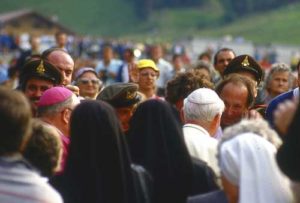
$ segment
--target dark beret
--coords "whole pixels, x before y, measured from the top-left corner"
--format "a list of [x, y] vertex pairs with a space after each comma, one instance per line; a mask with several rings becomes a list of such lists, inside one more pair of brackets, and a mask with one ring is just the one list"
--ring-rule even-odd
[[97, 97], [97, 100], [101, 100], [107, 102], [116, 108], [121, 107], [128, 107], [133, 105], [137, 103], [141, 100], [141, 96], [138, 93], [138, 85], [134, 83], [115, 83], [104, 88]]
[[21, 73], [20, 74], [20, 84], [22, 89], [25, 89], [26, 84], [29, 79], [34, 78], [45, 80], [52, 82], [55, 86], [61, 84], [63, 79], [60, 71], [53, 65], [46, 61], [38, 59], [39, 60], [32, 60], [26, 63], [23, 68]]
[[263, 79], [263, 71], [261, 67], [251, 56], [247, 55], [240, 55], [236, 57], [229, 63], [224, 72], [224, 76], [232, 73], [236, 73], [245, 71], [253, 74], [258, 85]]

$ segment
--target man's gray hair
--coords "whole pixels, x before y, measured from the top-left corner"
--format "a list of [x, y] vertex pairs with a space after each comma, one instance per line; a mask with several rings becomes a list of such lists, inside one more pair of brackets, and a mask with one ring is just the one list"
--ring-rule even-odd
[[235, 137], [248, 132], [251, 132], [260, 136], [264, 138], [270, 142], [277, 148], [282, 144], [282, 142], [275, 130], [272, 129], [267, 122], [263, 119], [243, 119], [238, 123], [226, 128], [224, 131], [223, 135], [220, 142], [219, 143], [219, 147], [225, 142]]
[[220, 114], [224, 111], [225, 106], [224, 103], [219, 97], [216, 93], [216, 92], [210, 89], [206, 88], [199, 88], [191, 93], [184, 101], [184, 105], [183, 110], [185, 119], [188, 120], [200, 120], [208, 122], [211, 122], [214, 118], [216, 116]]
[[71, 96], [71, 97], [64, 101], [53, 105], [48, 106], [38, 107], [37, 113], [39, 118], [40, 117], [41, 117], [54, 115], [61, 112], [62, 111], [67, 108], [73, 108], [73, 106], [77, 104], [78, 98], [74, 95]]

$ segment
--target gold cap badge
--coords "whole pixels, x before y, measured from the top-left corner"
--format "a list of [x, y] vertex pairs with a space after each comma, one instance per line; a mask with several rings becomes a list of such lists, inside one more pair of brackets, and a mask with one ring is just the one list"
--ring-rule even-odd
[[130, 100], [134, 98], [135, 96], [135, 92], [127, 91], [126, 94], [126, 99], [129, 99]]
[[42, 59], [41, 62], [37, 68], [36, 67], [36, 72], [40, 74], [43, 74], [45, 71], [45, 69]]
[[243, 61], [242, 61], [241, 65], [246, 67], [247, 66], [251, 65], [250, 64], [248, 60], [248, 56], [247, 55]]

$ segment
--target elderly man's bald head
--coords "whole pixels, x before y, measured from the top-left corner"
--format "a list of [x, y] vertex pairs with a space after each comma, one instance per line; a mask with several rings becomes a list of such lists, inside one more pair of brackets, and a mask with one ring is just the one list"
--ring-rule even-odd
[[72, 79], [72, 75], [74, 68], [74, 61], [72, 58], [65, 50], [57, 48], [52, 48], [54, 49], [49, 49], [45, 51], [44, 52], [42, 55], [43, 58], [47, 60], [52, 64], [58, 68], [61, 72], [63, 76], [63, 85], [68, 85], [71, 83]]

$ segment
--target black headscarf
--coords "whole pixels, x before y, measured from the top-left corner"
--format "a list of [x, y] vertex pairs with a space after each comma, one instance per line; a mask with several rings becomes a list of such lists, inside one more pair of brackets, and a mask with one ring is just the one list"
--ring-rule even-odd
[[127, 147], [125, 143], [125, 139], [118, 120], [112, 107], [105, 103], [100, 101], [83, 101], [73, 112], [71, 118], [71, 142], [65, 172], [63, 176], [65, 181], [65, 186], [63, 195], [66, 202], [87, 202], [91, 203], [95, 202], [108, 203], [135, 203], [135, 188], [133, 183], [132, 174], [130, 166], [131, 161], [127, 152]]
[[151, 173], [154, 182], [153, 189], [154, 196], [153, 198], [155, 203], [164, 203], [168, 202], [177, 203], [186, 202], [186, 198], [191, 188], [192, 170], [192, 163], [185, 144], [183, 137], [182, 129], [170, 105], [166, 102], [159, 100], [149, 100], [139, 105], [131, 120], [128, 135], [128, 142], [133, 161], [134, 162], [143, 166]]

